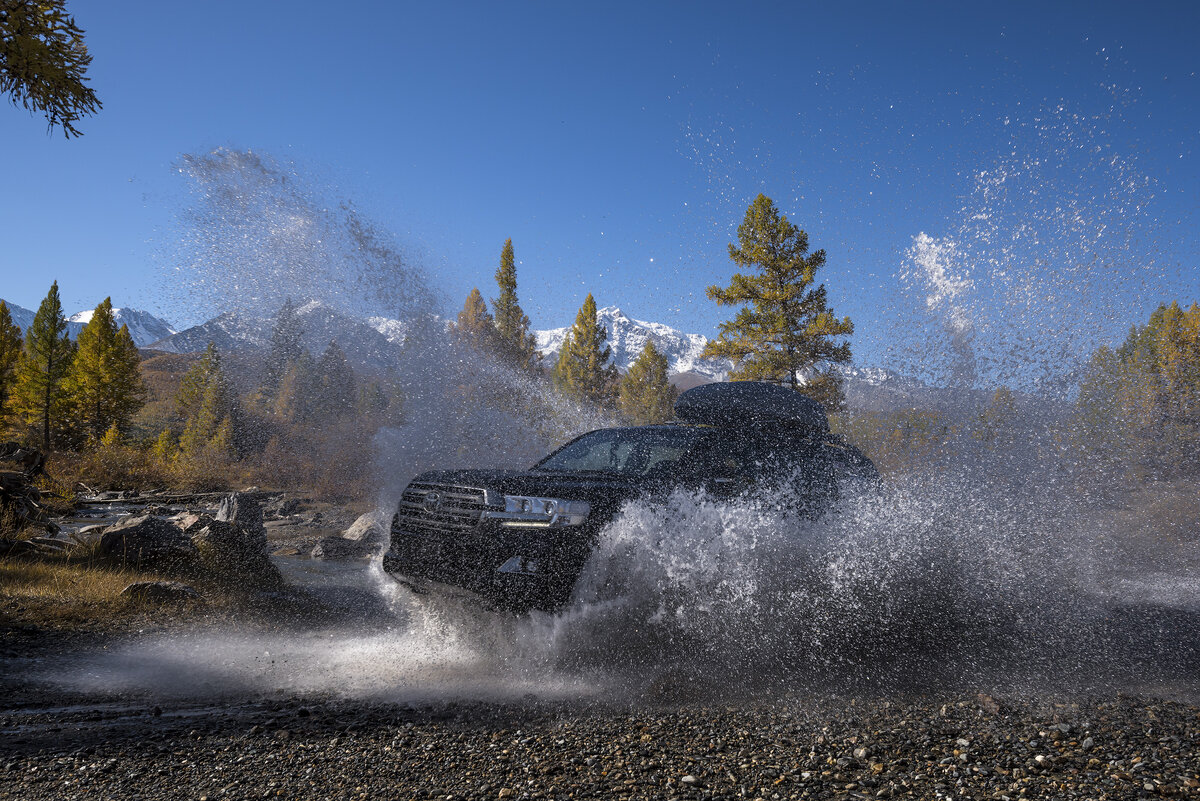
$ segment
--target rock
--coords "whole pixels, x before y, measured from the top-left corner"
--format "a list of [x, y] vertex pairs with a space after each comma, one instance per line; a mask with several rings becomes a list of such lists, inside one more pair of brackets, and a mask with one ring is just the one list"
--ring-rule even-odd
[[290, 546], [284, 546], [277, 549], [272, 552], [272, 556], [299, 556], [301, 553], [298, 548]]
[[88, 539], [100, 536], [109, 526], [105, 524], [93, 524], [82, 527], [75, 533], [75, 537], [83, 539]]
[[190, 538], [194, 536], [201, 530], [213, 522], [214, 518], [210, 515], [199, 513], [190, 512], [177, 516], [174, 520], [175, 524]]
[[189, 562], [196, 557], [196, 549], [183, 533], [168, 520], [150, 515], [137, 515], [125, 519], [107, 528], [101, 536], [99, 550], [102, 555], [141, 566], [146, 565], [171, 567]]
[[20, 540], [0, 538], [0, 556], [31, 554], [39, 552], [38, 546], [31, 542], [24, 540]]
[[994, 715], [1000, 713], [1000, 706], [996, 699], [982, 692], [977, 694], [976, 699], [977, 703], [981, 709], [989, 714]]
[[693, 786], [697, 784], [698, 780], [696, 776], [689, 774], [684, 776], [679, 780], [683, 784]]
[[69, 544], [68, 542], [50, 537], [34, 537], [30, 540], [37, 545], [51, 551], [60, 551], [66, 548]]
[[220, 522], [229, 522], [248, 534], [260, 535], [265, 539], [262, 510], [256, 498], [246, 493], [234, 493], [221, 499], [215, 519]]
[[201, 596], [193, 587], [179, 582], [169, 581], [143, 581], [131, 583], [121, 591], [121, 596], [138, 601], [162, 604], [194, 601], [201, 600]]
[[340, 537], [328, 537], [319, 541], [311, 552], [312, 558], [327, 559], [343, 559], [367, 557], [373, 555], [374, 551], [372, 547], [361, 542]]
[[387, 543], [388, 537], [388, 527], [384, 526], [377, 512], [371, 512], [361, 516], [347, 529], [340, 535], [346, 539], [356, 541], [372, 547], [380, 547]]
[[266, 553], [266, 542], [262, 532], [247, 532], [231, 522], [214, 520], [194, 535], [191, 541], [197, 549], [203, 562], [211, 570], [224, 576], [249, 579], [257, 583], [273, 587], [283, 585], [283, 578]]
[[285, 495], [281, 495], [267, 502], [262, 505], [262, 509], [264, 518], [269, 517], [278, 519], [287, 517], [297, 512], [300, 506], [299, 500], [291, 498]]
[[1090, 751], [1094, 746], [1094, 742], [1093, 738], [1089, 736], [1084, 739], [1081, 744], [1082, 750], [1086, 751]]

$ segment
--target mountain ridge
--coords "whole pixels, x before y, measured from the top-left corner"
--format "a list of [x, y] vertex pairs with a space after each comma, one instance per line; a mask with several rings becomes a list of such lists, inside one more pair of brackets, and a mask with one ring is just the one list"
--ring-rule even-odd
[[[135, 344], [140, 348], [147, 347], [153, 342], [176, 333], [168, 322], [148, 312], [126, 307], [116, 307], [112, 310], [116, 326], [126, 325]], [[8, 307], [13, 321], [24, 333], [32, 323], [36, 312], [8, 301], [4, 301]], [[67, 332], [70, 339], [75, 339], [94, 313], [94, 309], [87, 309], [75, 313], [67, 317]]]

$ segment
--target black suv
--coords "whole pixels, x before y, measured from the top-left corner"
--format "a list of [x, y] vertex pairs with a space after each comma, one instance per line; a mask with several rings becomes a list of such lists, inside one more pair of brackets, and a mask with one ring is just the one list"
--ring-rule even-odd
[[820, 403], [791, 390], [757, 381], [707, 384], [682, 393], [674, 408], [679, 423], [595, 430], [566, 443], [527, 471], [471, 470], [429, 471], [418, 476], [405, 488], [391, 527], [391, 545], [382, 567], [414, 592], [469, 596], [491, 607], [520, 612], [532, 609], [554, 610], [566, 603], [601, 530], [614, 518], [624, 503], [637, 497], [659, 497], [680, 486], [730, 499], [755, 490], [788, 504], [807, 516], [818, 516], [835, 501], [845, 480], [878, 481], [875, 467], [857, 448], [830, 432], [827, 417]]

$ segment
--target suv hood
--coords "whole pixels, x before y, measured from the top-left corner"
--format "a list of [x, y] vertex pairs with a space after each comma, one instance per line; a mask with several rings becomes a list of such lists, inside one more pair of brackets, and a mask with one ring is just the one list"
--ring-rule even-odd
[[582, 500], [606, 506], [638, 495], [656, 486], [653, 482], [622, 476], [588, 473], [465, 469], [428, 471], [417, 476], [413, 481], [489, 489], [508, 494], [559, 498], [569, 500]]

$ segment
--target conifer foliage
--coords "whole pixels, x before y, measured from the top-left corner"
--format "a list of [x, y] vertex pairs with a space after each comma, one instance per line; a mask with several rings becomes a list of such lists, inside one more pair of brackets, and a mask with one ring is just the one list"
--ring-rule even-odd
[[302, 342], [304, 331], [302, 322], [292, 301], [288, 298], [276, 317], [270, 340], [270, 347], [265, 367], [262, 387], [264, 395], [269, 399], [274, 398], [285, 375], [304, 350]]
[[56, 280], [40, 305], [26, 335], [18, 365], [15, 392], [16, 408], [25, 421], [39, 430], [43, 449], [49, 451], [52, 443], [61, 439], [69, 423], [70, 398], [64, 385], [74, 354], [74, 346], [67, 334], [67, 321], [63, 313]]
[[6, 424], [11, 411], [11, 400], [15, 386], [18, 362], [21, 354], [22, 342], [20, 328], [13, 323], [10, 311], [4, 301], [0, 299], [0, 428]]
[[182, 457], [195, 459], [206, 457], [231, 457], [233, 453], [233, 436], [236, 401], [221, 367], [220, 355], [214, 343], [210, 342], [205, 352], [185, 375], [176, 398], [177, 413], [185, 422], [179, 441], [179, 449]]
[[564, 339], [553, 374], [555, 384], [567, 395], [599, 405], [607, 401], [611, 395], [612, 385], [617, 375], [616, 367], [610, 364], [611, 349], [606, 343], [608, 334], [598, 321], [596, 304], [590, 292], [583, 302], [573, 326]]
[[472, 288], [455, 323], [451, 324], [450, 331], [455, 340], [478, 351], [494, 353], [499, 351], [499, 335], [493, 318], [488, 312], [487, 306], [478, 288]]
[[540, 355], [536, 350], [536, 338], [530, 331], [530, 321], [519, 305], [516, 291], [517, 285], [514, 251], [511, 238], [506, 241], [502, 251], [500, 265], [495, 275], [499, 290], [499, 297], [493, 301], [494, 320], [499, 342], [499, 354], [505, 362], [520, 370], [536, 370]]
[[628, 420], [638, 426], [665, 422], [673, 418], [673, 408], [677, 395], [676, 388], [668, 381], [668, 362], [666, 357], [655, 348], [653, 341], [647, 340], [643, 350], [619, 383], [617, 403], [619, 411]]
[[733, 358], [737, 368], [729, 376], [735, 380], [763, 380], [789, 386], [821, 400], [831, 412], [843, 406], [841, 379], [831, 366], [851, 361], [850, 345], [843, 339], [853, 334], [854, 326], [848, 317], [837, 319], [828, 305], [825, 284], [814, 285], [816, 272], [826, 264], [825, 250], [810, 253], [807, 233], [790, 222], [767, 196], [761, 194], [752, 202], [738, 231], [738, 245], [729, 244], [729, 256], [738, 266], [755, 268], [756, 274], [735, 273], [729, 287], [709, 286], [706, 294], [721, 306], [742, 306], [734, 320], [721, 324], [719, 337], [708, 344], [703, 356]]
[[1200, 474], [1200, 306], [1194, 304], [1185, 311], [1176, 301], [1154, 310], [1145, 326], [1135, 326], [1119, 349], [1100, 348], [1094, 355], [1082, 382], [1078, 402], [1080, 428], [1086, 448], [1099, 448], [1126, 461], [1136, 463], [1152, 474]]
[[76, 419], [92, 442], [99, 442], [111, 428], [123, 433], [144, 401], [145, 391], [140, 373], [140, 356], [126, 326], [116, 327], [110, 297], [106, 299], [93, 310], [92, 317], [78, 336], [75, 356], [65, 384], [73, 402]]

